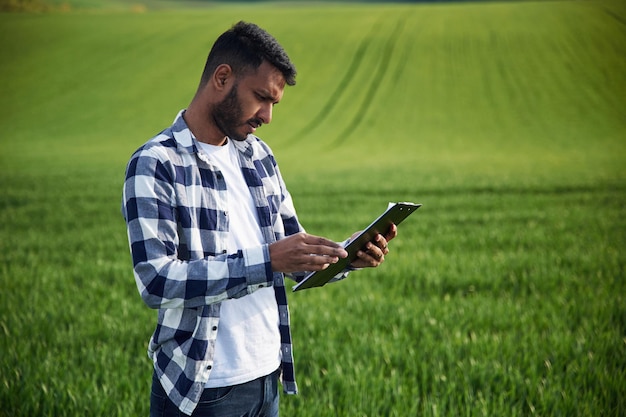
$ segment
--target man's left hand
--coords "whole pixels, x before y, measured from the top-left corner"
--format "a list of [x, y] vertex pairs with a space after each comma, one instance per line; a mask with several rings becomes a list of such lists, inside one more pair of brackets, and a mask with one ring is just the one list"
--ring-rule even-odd
[[[384, 261], [385, 255], [389, 254], [388, 243], [397, 236], [397, 228], [395, 224], [392, 224], [387, 232], [384, 236], [382, 234], [378, 234], [361, 249], [357, 253], [357, 258], [350, 265], [355, 268], [376, 267], [380, 265]], [[356, 232], [352, 237], [353, 239], [360, 232]]]

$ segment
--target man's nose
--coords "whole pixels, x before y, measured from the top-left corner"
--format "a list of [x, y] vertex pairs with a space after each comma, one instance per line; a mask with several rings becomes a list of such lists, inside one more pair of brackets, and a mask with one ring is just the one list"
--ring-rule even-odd
[[257, 116], [263, 123], [263, 124], [267, 124], [271, 123], [272, 117], [273, 105], [270, 103], [266, 103], [268, 104], [263, 104], [258, 113]]

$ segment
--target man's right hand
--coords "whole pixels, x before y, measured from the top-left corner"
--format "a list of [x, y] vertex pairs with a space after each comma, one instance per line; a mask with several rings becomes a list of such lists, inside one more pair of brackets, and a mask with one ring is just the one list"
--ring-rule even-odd
[[347, 252], [338, 244], [325, 238], [304, 233], [298, 233], [287, 237], [269, 245], [271, 264], [273, 271], [286, 273], [302, 271], [316, 271], [325, 269], [331, 264], [338, 262], [339, 258], [344, 258], [348, 256]]

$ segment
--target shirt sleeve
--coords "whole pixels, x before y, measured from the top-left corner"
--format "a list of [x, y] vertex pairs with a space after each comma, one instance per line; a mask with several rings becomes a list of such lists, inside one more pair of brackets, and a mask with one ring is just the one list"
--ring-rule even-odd
[[230, 254], [224, 253], [195, 259], [184, 253], [179, 237], [179, 218], [181, 211], [177, 209], [175, 166], [155, 148], [139, 150], [131, 159], [127, 167], [123, 191], [123, 203], [122, 210], [126, 223], [135, 279], [139, 291], [145, 303], [152, 308], [194, 308], [219, 302], [229, 298], [239, 298], [260, 288], [272, 285], [273, 279], [268, 246], [264, 245]]

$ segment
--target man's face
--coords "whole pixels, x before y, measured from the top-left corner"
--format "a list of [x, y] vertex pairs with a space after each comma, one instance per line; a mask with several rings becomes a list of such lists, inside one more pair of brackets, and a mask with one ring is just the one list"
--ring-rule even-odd
[[271, 123], [273, 106], [281, 100], [284, 91], [285, 81], [281, 72], [267, 62], [263, 62], [256, 71], [242, 77], [234, 83], [226, 97], [214, 106], [212, 114], [213, 119], [218, 128], [227, 136], [233, 140], [242, 141], [250, 134], [254, 133], [259, 126]]

